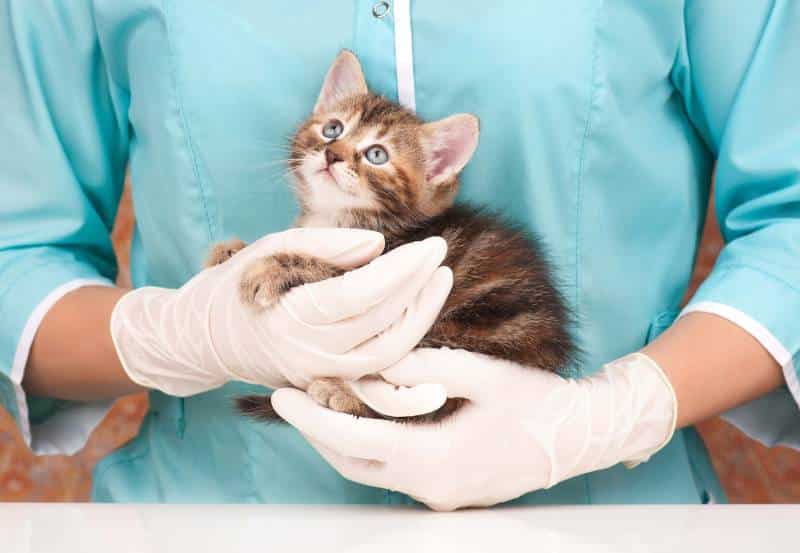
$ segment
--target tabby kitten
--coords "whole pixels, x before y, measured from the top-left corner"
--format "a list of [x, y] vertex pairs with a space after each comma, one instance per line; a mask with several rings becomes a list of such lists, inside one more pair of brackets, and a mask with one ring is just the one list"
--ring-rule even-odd
[[[444, 264], [453, 270], [454, 287], [435, 323], [419, 345], [423, 347], [451, 347], [478, 352], [550, 371], [562, 370], [571, 360], [576, 350], [568, 329], [569, 315], [537, 242], [492, 214], [453, 202], [458, 189], [458, 175], [477, 148], [479, 129], [477, 117], [462, 113], [428, 124], [395, 103], [369, 92], [357, 56], [346, 50], [340, 53], [329, 71], [311, 117], [298, 130], [291, 143], [290, 165], [301, 210], [298, 226], [367, 228], [381, 232], [386, 237], [386, 251], [408, 242], [439, 235], [447, 241], [448, 251]], [[258, 259], [244, 273], [239, 286], [243, 303], [265, 310], [293, 287], [343, 274], [343, 270], [319, 259], [289, 252]], [[367, 407], [339, 379], [325, 378], [313, 382], [307, 391], [315, 400], [331, 409], [360, 416], [386, 418]], [[260, 420], [280, 420], [266, 396], [250, 396], [238, 399], [239, 410]], [[466, 400], [454, 398], [433, 414], [403, 419], [411, 422], [436, 421], [456, 410]], [[222, 262], [245, 245], [236, 241], [218, 245], [212, 253], [210, 264]]]

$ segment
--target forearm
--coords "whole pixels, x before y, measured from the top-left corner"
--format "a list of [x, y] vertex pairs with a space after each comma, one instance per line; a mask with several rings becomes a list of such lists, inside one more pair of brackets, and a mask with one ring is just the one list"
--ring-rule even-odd
[[677, 426], [682, 427], [691, 425], [759, 397], [778, 387], [784, 381], [781, 368], [771, 355], [749, 333], [730, 321], [709, 313], [693, 312], [681, 318], [658, 338], [642, 350], [660, 366], [669, 379], [675, 391], [678, 405]]
[[100, 286], [91, 286], [78, 289], [66, 295], [50, 309], [40, 325], [32, 346], [23, 381], [23, 388], [30, 394], [55, 398], [84, 401], [112, 398], [143, 390], [130, 380], [121, 365], [111, 338], [109, 327], [110, 317], [115, 304], [127, 290]]

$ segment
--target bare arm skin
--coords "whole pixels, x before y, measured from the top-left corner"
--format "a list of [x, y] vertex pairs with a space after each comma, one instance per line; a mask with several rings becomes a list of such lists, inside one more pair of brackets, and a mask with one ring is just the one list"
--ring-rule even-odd
[[642, 351], [656, 361], [671, 381], [677, 397], [678, 407], [678, 427], [689, 426], [759, 397], [783, 384], [783, 375], [780, 366], [759, 342], [743, 329], [724, 318], [709, 313], [693, 312], [680, 319]]
[[30, 394], [60, 399], [87, 401], [113, 398], [144, 390], [129, 379], [121, 365], [111, 338], [109, 323], [114, 305], [127, 290], [100, 286], [87, 286], [68, 293], [49, 310], [39, 328], [34, 340], [22, 384], [26, 392]]

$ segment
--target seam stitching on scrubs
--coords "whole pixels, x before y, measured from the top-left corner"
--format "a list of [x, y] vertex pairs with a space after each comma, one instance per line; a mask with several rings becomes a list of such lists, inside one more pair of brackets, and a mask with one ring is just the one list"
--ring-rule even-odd
[[[92, 24], [96, 39], [96, 46], [102, 67], [102, 74], [106, 80], [106, 90], [114, 121], [125, 145], [124, 150], [124, 162], [121, 167], [121, 178], [119, 184], [124, 185], [126, 172], [130, 159], [130, 137], [131, 125], [129, 117], [130, 103], [130, 90], [117, 81], [100, 40], [101, 33], [97, 21], [97, 16], [93, 7], [91, 14]], [[120, 111], [119, 98], [121, 94], [125, 99], [125, 109]], [[123, 186], [120, 186], [120, 193], [116, 203], [118, 209], [123, 191]], [[124, 116], [124, 120], [120, 118], [120, 114]], [[112, 93], [112, 87], [117, 94]]]
[[698, 498], [702, 503], [702, 492], [706, 491], [704, 482], [702, 480], [697, 466], [691, 454], [684, 430], [688, 431], [688, 429], [676, 430], [670, 441], [671, 442], [678, 437], [680, 438], [680, 442], [684, 450], [689, 468], [690, 475], [698, 493]]
[[[25, 271], [21, 272], [18, 276], [4, 286], [0, 287], [0, 307], [2, 304], [2, 299], [6, 296], [10, 294], [15, 287], [17, 283], [30, 276], [30, 273], [43, 267], [54, 265], [63, 267], [63, 265], [49, 260], [45, 261], [40, 261], [35, 263]], [[0, 310], [0, 314], [1, 316], [4, 310]]]
[[[581, 296], [581, 276], [580, 271], [581, 237], [582, 193], [582, 187], [585, 159], [586, 147], [591, 131], [592, 114], [596, 106], [597, 92], [599, 88], [597, 81], [597, 65], [599, 56], [598, 45], [599, 7], [595, 17], [592, 44], [592, 61], [590, 79], [590, 89], [589, 98], [579, 152], [578, 164], [576, 176], [576, 210], [575, 233], [575, 309], [579, 311]], [[578, 374], [584, 373], [579, 367]]]
[[[583, 132], [581, 140], [576, 178], [576, 210], [575, 233], [575, 310], [580, 313], [581, 291], [581, 276], [580, 272], [581, 250], [582, 185], [586, 148], [591, 131], [592, 115], [595, 110], [599, 86], [597, 80], [597, 68], [599, 57], [599, 22], [600, 7], [598, 7], [594, 15], [592, 45], [592, 61], [591, 65], [589, 98]], [[592, 504], [591, 493], [588, 475], [583, 475], [583, 481], [587, 504]], [[583, 368], [578, 365], [577, 370], [579, 376], [583, 374]]]
[[[187, 148], [189, 153], [193, 174], [199, 190], [201, 202], [206, 220], [206, 225], [209, 243], [214, 241], [215, 231], [208, 204], [208, 191], [202, 178], [200, 171], [196, 148], [192, 138], [189, 124], [185, 111], [179, 83], [178, 71], [177, 50], [173, 40], [172, 32], [178, 33], [171, 24], [173, 19], [172, 3], [167, 0], [162, 0], [162, 8], [164, 12], [166, 32], [166, 39], [168, 47], [171, 73], [176, 105]], [[185, 398], [179, 398], [179, 419], [177, 423], [177, 436], [182, 439], [185, 433]]]
[[[754, 43], [752, 51], [749, 56], [741, 77], [736, 86], [735, 92], [726, 112], [724, 122], [719, 134], [719, 142], [713, 150], [716, 158], [719, 165], [719, 155], [722, 150], [731, 120], [731, 116], [734, 112], [739, 102], [746, 84], [752, 73], [752, 68], [755, 60], [761, 52], [764, 42], [764, 38], [768, 31], [776, 8], [774, 2], [763, 22], [763, 26], [760, 31], [757, 39]], [[719, 212], [720, 207], [715, 203], [715, 211], [717, 216], [721, 215]], [[687, 59], [691, 60], [688, 50], [687, 52]], [[718, 220], [724, 221], [724, 217], [718, 217]], [[686, 23], [686, 17], [684, 17], [684, 26]], [[709, 133], [714, 131], [709, 128]], [[713, 137], [709, 137], [713, 142]]]
[[[251, 449], [251, 436], [258, 436], [258, 431], [254, 429], [253, 431], [245, 433], [240, 431], [239, 436], [242, 443], [247, 462], [245, 464], [247, 477], [250, 483], [250, 491], [245, 495], [251, 503], [257, 503], [261, 502], [257, 491], [256, 478], [254, 468], [257, 464], [263, 464], [261, 459], [258, 455], [254, 455]], [[261, 427], [256, 421], [246, 421], [245, 425], [252, 425], [255, 427]]]
[[191, 134], [183, 103], [183, 99], [180, 90], [178, 75], [177, 50], [174, 44], [172, 34], [176, 29], [170, 24], [173, 18], [172, 9], [172, 3], [167, 0], [161, 0], [164, 13], [166, 32], [166, 39], [168, 48], [173, 88], [180, 122], [190, 157], [192, 170], [200, 192], [201, 202], [206, 219], [209, 243], [214, 241], [215, 232], [208, 204], [208, 191], [201, 176], [196, 148]]
[[712, 274], [719, 270], [723, 270], [724, 273], [729, 273], [731, 269], [741, 268], [750, 270], [756, 273], [766, 277], [774, 281], [779, 283], [788, 288], [793, 292], [800, 294], [800, 288], [799, 288], [783, 279], [769, 272], [753, 266], [742, 263], [722, 263], [713, 269]]
[[[149, 442], [139, 442], [140, 436], [147, 420], [144, 420], [137, 434], [130, 443], [106, 457], [98, 462], [92, 475], [91, 498], [95, 497], [95, 491], [99, 483], [110, 469], [125, 464], [130, 464], [144, 457], [149, 453], [150, 447]], [[142, 450], [128, 455], [127, 448], [133, 449], [137, 446], [142, 447]], [[151, 416], [153, 412], [148, 412], [146, 418]]]
[[110, 469], [126, 464], [130, 464], [146, 456], [150, 450], [148, 445], [143, 451], [131, 456], [119, 459], [114, 459], [110, 457], [105, 458], [110, 460], [109, 462], [102, 466], [93, 476], [93, 482], [91, 494], [94, 498], [96, 487]]

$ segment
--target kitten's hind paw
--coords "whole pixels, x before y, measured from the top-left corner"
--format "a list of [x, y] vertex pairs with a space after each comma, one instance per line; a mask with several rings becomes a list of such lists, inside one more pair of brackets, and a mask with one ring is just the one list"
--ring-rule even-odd
[[321, 378], [311, 382], [307, 391], [308, 394], [319, 404], [335, 411], [363, 417], [375, 417], [374, 411], [361, 401], [342, 380], [335, 378]]
[[255, 260], [245, 271], [239, 285], [240, 297], [243, 303], [262, 308], [270, 307], [294, 287], [309, 283], [316, 282], [337, 276], [343, 273], [341, 269], [319, 259], [298, 254], [280, 253]]

